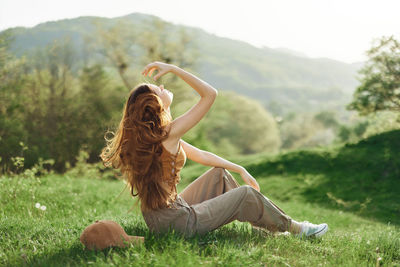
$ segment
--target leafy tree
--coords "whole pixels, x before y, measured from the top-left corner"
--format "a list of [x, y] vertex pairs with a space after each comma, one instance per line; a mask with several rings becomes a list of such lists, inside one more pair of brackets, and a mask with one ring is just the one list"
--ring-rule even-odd
[[25, 66], [25, 59], [16, 59], [9, 51], [10, 45], [13, 40], [13, 37], [10, 31], [4, 31], [0, 36], [0, 162], [3, 172], [8, 171], [15, 171], [13, 161], [13, 157], [22, 157], [24, 152], [23, 148], [28, 134], [24, 127], [23, 118], [23, 113], [24, 107], [22, 99], [26, 97], [22, 92], [26, 82], [24, 78]]
[[280, 125], [280, 133], [282, 141], [282, 149], [287, 150], [309, 147], [328, 145], [334, 141], [335, 134], [338, 130], [339, 126], [335, 113], [328, 111], [321, 111], [315, 114], [311, 113], [290, 113], [284, 117], [282, 122]]
[[65, 161], [73, 160], [79, 150], [80, 142], [75, 142], [75, 137], [80, 135], [80, 127], [76, 123], [79, 107], [76, 106], [76, 80], [72, 72], [74, 60], [76, 57], [76, 53], [69, 40], [57, 40], [50, 44], [44, 49], [37, 49], [29, 59], [28, 64], [29, 70], [26, 75], [27, 83], [24, 89], [24, 94], [29, 98], [22, 102], [24, 106], [24, 128], [29, 132], [27, 143], [29, 148], [26, 153], [26, 161], [28, 167], [33, 165], [39, 157], [46, 159], [51, 158], [55, 160], [55, 167], [58, 171], [63, 169]]
[[395, 111], [400, 111], [400, 44], [393, 36], [380, 38], [378, 45], [372, 47], [367, 53], [369, 60], [365, 66], [358, 72], [364, 76], [360, 79], [361, 84], [356, 90], [354, 94], [353, 102], [346, 107], [350, 110], [356, 110], [362, 115], [384, 110]]
[[200, 123], [193, 128], [194, 130], [185, 135], [184, 139], [203, 149], [208, 149], [223, 156], [229, 156], [233, 154], [248, 154], [260, 152], [269, 152], [274, 153], [278, 151], [281, 143], [278, 128], [274, 119], [262, 106], [259, 102], [233, 92], [221, 91], [212, 107]]
[[345, 143], [352, 142], [356, 142], [361, 139], [362, 139], [369, 125], [368, 121], [361, 121], [351, 125], [342, 125], [340, 126], [337, 134], [337, 138], [336, 138], [338, 142], [347, 142]]
[[129, 89], [133, 88], [136, 79], [129, 71], [132, 64], [138, 64], [135, 60], [138, 56], [136, 52], [136, 33], [136, 26], [124, 21], [118, 21], [114, 24], [106, 28], [100, 21], [94, 20], [92, 22], [96, 29], [96, 31], [84, 37], [86, 47], [90, 47], [89, 53], [93, 51], [103, 56], [110, 65], [116, 70], [122, 81], [125, 87]]
[[[197, 52], [196, 47], [193, 42], [194, 38], [182, 27], [174, 27], [158, 18], [153, 18], [149, 24], [134, 24], [128, 21], [121, 20], [110, 26], [105, 26], [103, 23], [94, 21], [96, 33], [86, 37], [86, 45], [93, 48], [90, 49], [103, 56], [106, 60], [117, 72], [127, 90], [132, 89], [137, 83], [145, 81], [140, 73], [143, 67], [147, 64], [153, 61], [159, 61], [174, 64], [187, 70], [194, 66]], [[174, 102], [179, 103], [190, 97], [190, 92], [182, 81], [174, 75], [168, 75], [158, 80], [157, 83], [166, 83], [174, 92], [175, 97]]]
[[109, 124], [114, 114], [113, 112], [117, 111], [118, 118], [120, 115], [120, 110], [123, 98], [114, 89], [112, 91], [111, 80], [104, 70], [102, 65], [98, 64], [94, 64], [96, 65], [84, 67], [79, 78], [80, 90], [79, 96], [76, 97], [78, 109], [78, 116], [75, 120], [76, 124], [80, 126], [81, 138], [75, 136], [74, 139], [79, 139], [85, 146], [88, 153], [88, 160], [91, 162], [95, 162], [99, 160], [98, 156], [104, 144], [104, 134], [107, 124]]
[[314, 116], [314, 120], [319, 121], [323, 126], [327, 128], [331, 127], [334, 128], [338, 127], [339, 124], [337, 120], [336, 115], [333, 111], [320, 111]]
[[345, 125], [347, 124], [340, 125], [337, 135], [337, 142], [358, 142], [359, 140], [368, 138], [371, 136], [379, 134], [396, 129], [400, 129], [400, 115], [398, 112], [388, 111], [380, 111], [382, 112], [372, 113], [365, 116], [356, 117], [352, 120], [351, 124]]
[[75, 163], [77, 154], [82, 145], [87, 145], [91, 160], [98, 160], [97, 156], [103, 143], [103, 134], [106, 122], [110, 117], [112, 109], [119, 108], [120, 100], [116, 101], [110, 92], [106, 75], [99, 65], [84, 68], [78, 80], [73, 70], [76, 53], [68, 40], [59, 40], [50, 44], [44, 49], [38, 49], [27, 58], [16, 60], [8, 51], [8, 46], [11, 41], [11, 35], [2, 34], [0, 40], [0, 132], [0, 152], [1, 164], [3, 171], [15, 171], [13, 167], [13, 158], [20, 157], [24, 159], [22, 167], [31, 167], [41, 159], [54, 159], [56, 171], [63, 171], [66, 162]]

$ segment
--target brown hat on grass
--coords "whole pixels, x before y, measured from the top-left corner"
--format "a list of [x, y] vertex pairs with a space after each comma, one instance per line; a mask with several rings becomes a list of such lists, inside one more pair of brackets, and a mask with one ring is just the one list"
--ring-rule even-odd
[[80, 241], [90, 250], [94, 249], [101, 250], [110, 246], [125, 247], [131, 244], [139, 244], [144, 242], [144, 237], [136, 236], [131, 236], [127, 235], [123, 228], [117, 223], [113, 221], [107, 220], [100, 220], [86, 227], [83, 231], [80, 237]]

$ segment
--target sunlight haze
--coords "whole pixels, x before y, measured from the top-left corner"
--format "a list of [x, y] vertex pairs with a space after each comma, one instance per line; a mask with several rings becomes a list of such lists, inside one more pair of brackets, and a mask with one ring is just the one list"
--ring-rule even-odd
[[365, 51], [371, 47], [373, 39], [386, 35], [399, 35], [400, 27], [400, 20], [398, 13], [400, 6], [399, 1], [390, 0], [376, 1], [314, 1], [310, 0], [302, 1], [256, 1], [252, 0], [244, 1], [181, 1], [177, 0], [163, 1], [129, 1], [125, 0], [105, 1], [58, 1], [38, 0], [34, 1], [18, 0], [0, 0], [0, 30], [17, 26], [32, 27], [43, 22], [83, 16], [98, 16], [111, 18], [130, 14], [136, 12], [155, 15], [169, 22], [202, 28], [208, 32], [221, 36], [244, 41], [259, 47], [266, 46], [272, 48], [285, 48], [310, 57], [325, 57], [351, 63], [366, 60]]

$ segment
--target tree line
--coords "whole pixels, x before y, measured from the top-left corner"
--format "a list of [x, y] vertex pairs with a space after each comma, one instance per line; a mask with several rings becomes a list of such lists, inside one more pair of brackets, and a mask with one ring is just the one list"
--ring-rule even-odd
[[[87, 37], [83, 49], [84, 53], [79, 53], [67, 38], [50, 43], [43, 49], [36, 49], [17, 59], [10, 51], [13, 35], [11, 30], [2, 32], [0, 36], [0, 164], [2, 172], [15, 172], [32, 166], [40, 161], [51, 159], [55, 170], [62, 172], [66, 170], [67, 166], [74, 165], [81, 149], [88, 151], [88, 162], [97, 162], [99, 153], [105, 143], [104, 136], [106, 131], [115, 129], [122, 115], [122, 108], [130, 90], [139, 82], [151, 82], [140, 76], [140, 70], [147, 63], [156, 60], [174, 64], [195, 73], [196, 61], [196, 48], [192, 37], [182, 29], [172, 33], [166, 28], [166, 24], [159, 20], [153, 20], [152, 29], [140, 29], [129, 23], [121, 22], [107, 28], [97, 25], [96, 32]], [[258, 102], [238, 95], [232, 92], [221, 93], [219, 99], [202, 123], [183, 138], [202, 149], [209, 149], [224, 156], [235, 154], [245, 154], [263, 151], [277, 152], [280, 142], [276, 123], [273, 118]], [[173, 117], [182, 114], [196, 102], [199, 96], [182, 81], [175, 76], [167, 76], [156, 82], [165, 84], [174, 94], [174, 103], [171, 110]], [[77, 57], [84, 57], [83, 64], [76, 64]], [[249, 128], [248, 121], [254, 126]]]
[[[104, 144], [105, 131], [115, 129], [120, 119], [123, 105], [131, 89], [140, 82], [151, 82], [140, 76], [141, 67], [154, 60], [175, 64], [196, 74], [196, 59], [198, 55], [194, 38], [182, 28], [172, 32], [164, 21], [155, 19], [149, 28], [143, 29], [122, 21], [108, 27], [94, 22], [97, 30], [87, 37], [80, 54], [68, 39], [56, 40], [43, 49], [36, 49], [17, 59], [10, 51], [13, 38], [12, 30], [3, 31], [0, 35], [0, 166], [2, 172], [15, 172], [41, 162], [52, 163], [55, 170], [62, 172], [75, 163], [81, 149], [87, 152], [89, 162], [97, 162], [99, 153]], [[364, 116], [385, 111], [389, 113], [376, 119], [362, 120], [352, 125], [341, 124], [333, 112], [323, 111], [316, 114], [289, 114], [282, 120], [275, 118], [256, 101], [232, 92], [221, 92], [212, 109], [200, 123], [184, 136], [185, 140], [200, 148], [212, 151], [223, 156], [264, 152], [274, 153], [281, 150], [328, 144], [332, 141], [345, 142], [357, 140], [367, 133], [374, 132], [373, 128], [386, 129], [379, 121], [391, 119], [395, 121], [390, 127], [398, 127], [400, 123], [397, 116], [400, 105], [400, 52], [399, 42], [392, 36], [380, 38], [379, 43], [368, 51], [370, 59], [360, 72], [360, 86], [356, 88], [353, 101], [346, 107]], [[198, 95], [176, 76], [167, 75], [155, 83], [164, 84], [174, 92], [173, 117], [180, 115], [197, 102]]]

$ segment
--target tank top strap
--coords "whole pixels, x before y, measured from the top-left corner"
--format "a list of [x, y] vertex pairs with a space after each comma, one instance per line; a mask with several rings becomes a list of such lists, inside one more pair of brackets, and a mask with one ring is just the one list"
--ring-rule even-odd
[[[167, 152], [166, 153], [167, 155], [172, 156], [175, 158], [178, 156], [181, 151], [182, 148], [181, 143], [179, 140], [178, 152], [177, 150], [176, 154], [174, 154], [167, 150], [163, 144], [161, 142], [162, 149], [163, 147], [163, 152]], [[165, 153], [161, 153], [163, 154]]]

